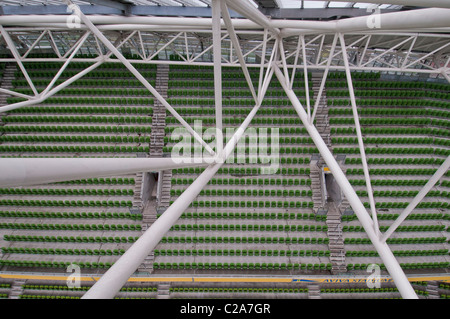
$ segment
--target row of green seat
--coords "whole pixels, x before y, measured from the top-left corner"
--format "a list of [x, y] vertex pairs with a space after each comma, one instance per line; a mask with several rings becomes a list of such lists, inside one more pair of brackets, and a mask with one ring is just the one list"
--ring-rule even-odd
[[186, 219], [224, 219], [254, 219], [252, 220], [261, 219], [286, 219], [311, 220], [322, 221], [326, 219], [326, 215], [320, 215], [312, 213], [296, 212], [285, 213], [273, 212], [255, 212], [251, 213], [247, 212], [185, 212], [179, 218]]
[[[66, 104], [85, 105], [139, 105], [154, 106], [154, 98], [142, 97], [78, 97], [58, 96], [56, 97], [51, 97], [47, 98], [43, 104], [55, 104], [62, 105]], [[7, 104], [12, 104], [20, 102], [25, 101], [25, 98], [19, 97], [7, 97]]]
[[0, 260], [0, 266], [14, 267], [37, 268], [62, 268], [67, 269], [68, 265], [75, 264], [81, 268], [90, 269], [109, 269], [113, 264], [109, 262], [102, 263], [104, 262], [74, 262], [52, 261], [35, 261], [13, 260]]
[[[360, 124], [364, 126], [372, 126], [376, 125], [378, 126], [385, 125], [396, 126], [400, 125], [405, 126], [414, 126], [418, 125], [435, 126], [450, 127], [450, 121], [446, 120], [442, 120], [429, 118], [415, 118], [411, 117], [407, 118], [403, 117], [387, 117], [383, 118], [360, 118]], [[354, 125], [354, 118], [337, 118], [331, 117], [329, 120], [330, 125]]]
[[23, 206], [46, 207], [108, 207], [132, 207], [132, 201], [117, 201], [108, 200], [110, 201], [102, 200], [104, 201], [82, 200], [70, 200], [37, 200], [7, 199], [2, 199], [0, 202], [0, 206]]
[[[67, 87], [59, 91], [59, 95], [75, 95], [79, 96], [86, 95], [91, 97], [104, 95], [108, 96], [119, 96], [123, 97], [128, 96], [134, 97], [147, 96], [153, 96], [149, 90], [145, 88], [124, 88], [120, 87], [116, 88], [108, 88], [94, 87]], [[19, 93], [26, 94], [31, 94], [33, 90], [26, 88], [16, 88], [15, 91]]]
[[312, 250], [272, 250], [260, 249], [262, 250], [254, 249], [191, 249], [158, 249], [154, 251], [155, 256], [318, 256], [322, 257], [330, 255], [330, 251]]
[[[367, 158], [367, 164], [384, 165], [442, 165], [445, 159], [437, 158], [421, 158], [417, 157], [413, 158], [414, 157], [406, 158], [388, 158], [379, 157], [375, 158]], [[345, 161], [345, 165], [351, 165], [362, 164], [361, 158], [355, 158], [347, 157]]]
[[[445, 83], [436, 83], [420, 81], [387, 81], [383, 80], [375, 81], [361, 81], [355, 80], [351, 82], [355, 88], [372, 88], [409, 89], [414, 89], [418, 88], [448, 91], [449, 85]], [[334, 87], [348, 87], [347, 81], [337, 80], [331, 80], [326, 82], [326, 86], [331, 88]]]
[[75, 126], [71, 125], [63, 126], [35, 125], [37, 126], [19, 125], [14, 125], [8, 124], [0, 127], [0, 132], [11, 133], [88, 133], [92, 134], [97, 133], [112, 133], [116, 134], [127, 133], [135, 133], [139, 134], [151, 133], [151, 125], [138, 125], [130, 126], [124, 125], [116, 126], [118, 125], [110, 126], [97, 125], [93, 126], [86, 125], [80, 126]]
[[[399, 257], [422, 256], [443, 256], [441, 255], [447, 256], [448, 254], [448, 249], [436, 249], [434, 250], [404, 250], [400, 251], [396, 250], [392, 251], [393, 255]], [[362, 251], [346, 251], [345, 255], [347, 256], [345, 257], [378, 257], [379, 255], [377, 251], [364, 250]]]
[[[193, 97], [197, 96], [204, 97], [214, 96], [214, 89], [206, 89], [202, 87], [197, 89], [185, 88], [169, 88], [167, 92], [168, 96], [172, 97], [189, 96]], [[233, 96], [248, 97], [252, 97], [251, 92], [247, 88], [243, 87], [239, 87], [239, 89], [222, 89], [222, 95], [225, 97]], [[277, 97], [286, 96], [286, 94], [283, 90], [277, 89], [268, 89], [265, 94], [266, 97]], [[294, 89], [295, 94], [298, 96], [305, 96], [306, 92], [303, 90]], [[314, 95], [314, 91], [311, 89], [309, 93], [311, 97]]]
[[[420, 237], [416, 238], [412, 237], [407, 237], [405, 238], [389, 238], [385, 241], [389, 244], [423, 244], [440, 243], [444, 243], [448, 240], [444, 237]], [[365, 244], [371, 245], [372, 243], [370, 239], [368, 238], [345, 238], [344, 240], [344, 244], [354, 244], [358, 245]]]
[[126, 251], [123, 249], [87, 249], [76, 249], [54, 248], [41, 248], [15, 247], [0, 247], [1, 251], [5, 254], [21, 254], [44, 255], [64, 255], [87, 256], [102, 256], [123, 255]]
[[[372, 181], [371, 179], [371, 184], [375, 186], [421, 186], [425, 185], [428, 180], [414, 179], [407, 180], [391, 179], [373, 179]], [[349, 179], [350, 184], [354, 185], [355, 186], [361, 186], [366, 185], [366, 181], [363, 179], [355, 180], [357, 179]], [[362, 175], [359, 170], [357, 175]]]
[[152, 124], [152, 117], [148, 116], [122, 116], [124, 117], [116, 116], [14, 116], [8, 115], [10, 116], [3, 117], [3, 122], [8, 123], [100, 123], [123, 124], [127, 124], [131, 123], [136, 124]]
[[[419, 203], [416, 207], [418, 209], [428, 209], [432, 208], [441, 209], [446, 209], [448, 208], [450, 204], [448, 202], [444, 201], [440, 201], [438, 202], [423, 202]], [[399, 209], [406, 208], [409, 204], [409, 202], [377, 202], [375, 205], [376, 208], [383, 209]], [[369, 208], [370, 206], [369, 202], [364, 202], [364, 207]]]
[[62, 243], [133, 243], [140, 237], [133, 237], [131, 236], [127, 237], [121, 236], [123, 237], [114, 236], [116, 237], [108, 236], [110, 237], [102, 236], [95, 236], [97, 237], [89, 236], [48, 236], [26, 235], [4, 235], [2, 239], [6, 241], [19, 242], [49, 242], [53, 243], [57, 242]]
[[[445, 110], [438, 110], [419, 108], [359, 108], [358, 113], [361, 116], [377, 116], [381, 117], [388, 116], [398, 116], [402, 115], [409, 116], [418, 116], [435, 117], [450, 118], [450, 112]], [[353, 116], [353, 110], [348, 108], [329, 108], [329, 115], [344, 115]]]
[[2, 135], [0, 138], [0, 142], [7, 143], [75, 143], [150, 143], [150, 136], [113, 136], [105, 135], [107, 136], [97, 135], [69, 135], [65, 136], [49, 135]]
[[387, 288], [325, 288], [319, 289], [321, 293], [325, 294], [332, 293], [330, 294], [339, 293], [387, 293], [398, 292], [398, 288], [391, 288], [385, 287]]
[[[306, 197], [304, 196], [312, 197], [312, 190], [280, 190], [258, 189], [260, 190], [252, 189], [243, 190], [245, 189], [237, 190], [229, 189], [207, 189], [201, 191], [199, 195], [202, 196], [262, 196], [295, 197]], [[171, 188], [171, 196], [180, 196], [183, 191], [179, 189], [175, 190]], [[0, 193], [1, 195], [1, 188]]]
[[[369, 173], [372, 175], [431, 175], [435, 173], [437, 169], [430, 168], [408, 169], [382, 168], [380, 169], [369, 169]], [[346, 173], [349, 175], [360, 175], [364, 174], [363, 169], [359, 169], [353, 168], [355, 169], [347, 169]]]
[[[82, 78], [71, 84], [71, 87], [101, 87], [108, 88], [106, 87], [115, 88], [119, 87], [124, 88], [128, 87], [133, 88], [142, 88], [142, 85], [140, 81], [134, 78], [99, 78], [89, 79], [88, 77]], [[46, 87], [49, 83], [49, 79], [36, 78], [32, 80], [36, 88], [42, 87]], [[13, 79], [12, 84], [15, 88], [22, 87], [28, 87], [28, 83], [26, 79], [20, 78], [22, 79]], [[150, 78], [146, 80], [153, 86], [157, 85], [156, 84], [156, 80]], [[59, 79], [55, 82], [55, 86], [62, 84], [66, 79]]]
[[[306, 179], [294, 178], [296, 179], [288, 178], [263, 178], [212, 178], [209, 183], [211, 185], [281, 185], [285, 186], [298, 185], [311, 185], [311, 179]], [[193, 184], [194, 178], [172, 178], [172, 185], [188, 185]], [[306, 175], [306, 168], [305, 173]]]
[[[171, 105], [186, 105], [191, 106], [208, 105], [212, 106], [215, 105], [215, 99], [209, 98], [201, 98], [171, 97], [167, 98], [167, 102]], [[249, 106], [255, 106], [255, 100], [247, 98], [230, 98], [223, 100], [223, 105], [226, 106], [232, 105]], [[279, 99], [271, 98], [267, 98], [262, 101], [261, 106], [290, 106], [291, 104], [287, 98], [285, 99], [277, 98]], [[302, 98], [298, 100], [304, 105], [306, 105], [306, 100]], [[311, 99], [310, 103], [314, 106], [314, 101]]]
[[[415, 135], [438, 136], [447, 136], [448, 130], [432, 128], [424, 127], [363, 127], [360, 131], [364, 134], [389, 135]], [[329, 132], [333, 135], [355, 135], [357, 130], [353, 127], [332, 127]]]
[[[414, 147], [392, 147], [388, 148], [378, 147], [367, 147], [365, 150], [366, 154], [431, 154], [443, 156], [447, 156], [450, 155], [450, 149], [435, 147], [437, 148], [430, 147], [426, 148]], [[337, 147], [333, 149], [334, 153], [347, 154], [360, 154], [360, 149], [355, 147]]]
[[149, 107], [119, 106], [121, 107], [97, 106], [91, 106], [93, 107], [85, 106], [39, 106], [35, 107], [31, 106], [16, 109], [14, 113], [59, 113], [65, 114], [69, 113], [80, 114], [130, 114], [149, 115], [153, 115], [153, 108]]
[[226, 263], [216, 263], [202, 262], [184, 263], [182, 262], [178, 263], [174, 262], [170, 263], [162, 263], [154, 262], [153, 266], [155, 270], [166, 269], [176, 269], [180, 270], [185, 269], [196, 269], [200, 270], [205, 269], [234, 270], [301, 270], [331, 270], [331, 264], [320, 263], [312, 264], [284, 263]]
[[[98, 78], [102, 79], [109, 78], [115, 79], [120, 78], [130, 78], [134, 76], [129, 72], [125, 72], [122, 70], [93, 70], [83, 77], [86, 78]], [[54, 78], [57, 73], [58, 73], [59, 69], [55, 69], [35, 70], [30, 70], [26, 73], [32, 78]], [[59, 78], [63, 79], [67, 79], [76, 75], [79, 73], [79, 70], [70, 69], [66, 69], [63, 74], [64, 75]], [[156, 77], [156, 71], [140, 71], [141, 75], [147, 79], [147, 78], [151, 79]], [[24, 78], [24, 74], [20, 71], [15, 71], [13, 76], [17, 79]]]
[[[274, 117], [255, 117], [252, 122], [254, 124], [264, 124], [287, 125], [301, 125], [301, 120], [297, 117], [286, 118]], [[203, 124], [215, 124], [215, 117], [208, 117], [191, 116], [184, 118], [187, 123], [193, 124], [197, 121]], [[233, 114], [229, 114], [229, 116], [223, 116], [223, 124], [241, 124], [244, 119], [233, 116]], [[166, 124], [177, 124], [180, 122], [174, 117], [166, 117]]]
[[[316, 147], [280, 147], [276, 146], [260, 147], [237, 146], [237, 150], [238, 154], [249, 154], [255, 156], [259, 154], [263, 154], [268, 157], [272, 156], [276, 158], [280, 154], [313, 154], [320, 153]], [[192, 143], [179, 143], [174, 146], [163, 146], [163, 153], [171, 153], [173, 152], [177, 154], [181, 153], [198, 154], [202, 154], [203, 150], [203, 146], [192, 146]]]
[[[204, 200], [206, 201], [201, 200], [197, 201], [193, 201], [191, 206], [195, 208], [210, 207], [225, 207], [246, 208], [283, 208], [313, 208], [314, 204], [313, 202], [301, 201], [247, 201], [218, 201], [210, 200], [212, 201]], [[173, 204], [174, 200], [169, 203]]]
[[[411, 213], [413, 214], [409, 214], [406, 218], [408, 220], [450, 220], [450, 214], [436, 213]], [[382, 213], [377, 215], [377, 219], [380, 220], [394, 220], [398, 218], [399, 214]], [[342, 221], [352, 221], [357, 219], [357, 215], [342, 215], [341, 218]]]
[[268, 288], [238, 287], [232, 288], [234, 287], [213, 287], [215, 288], [209, 287], [170, 287], [169, 290], [170, 293], [253, 293], [273, 293], [277, 294], [284, 293], [307, 293], [309, 288]]
[[177, 224], [172, 226], [170, 230], [175, 231], [242, 231], [270, 231], [297, 232], [305, 232], [309, 231], [326, 232], [329, 228], [325, 225], [263, 225], [247, 224], [249, 225], [241, 224], [183, 224], [179, 225]]
[[[393, 90], [381, 89], [377, 88], [372, 90], [371, 89], [363, 90], [359, 89], [355, 89], [354, 92], [355, 96], [360, 97], [365, 97], [369, 96], [374, 97], [410, 97], [408, 98], [426, 97], [428, 96], [426, 91], [416, 90]], [[343, 90], [327, 89], [327, 97], [346, 97], [350, 96], [349, 91], [347, 90]], [[447, 98], [446, 93], [442, 98]]]
[[[446, 109], [450, 109], [450, 102], [445, 100], [429, 99], [420, 98], [422, 99], [393, 99], [395, 98], [387, 99], [364, 99], [360, 98], [356, 101], [358, 106], [371, 107], [376, 107], [380, 106], [389, 108], [392, 107], [411, 107], [409, 106], [433, 107]], [[328, 105], [339, 106], [347, 106], [351, 105], [349, 98], [331, 99], [331, 97], [328, 101]]]
[[13, 218], [36, 218], [43, 219], [41, 218], [64, 219], [123, 219], [138, 220], [142, 220], [142, 214], [135, 214], [119, 212], [112, 213], [110, 212], [52, 212], [35, 212], [29, 211], [25, 212], [17, 211], [0, 211], [0, 217]]
[[[29, 284], [25, 284], [21, 286], [25, 290], [44, 290], [71, 291], [87, 291], [92, 287], [90, 286], [78, 286], [80, 287], [75, 286], [75, 287], [64, 285], [45, 285]], [[157, 287], [123, 287], [118, 291], [123, 292], [155, 292], [157, 291]]]
[[0, 195], [45, 195], [80, 196], [100, 196], [104, 195], [117, 196], [134, 196], [134, 189], [92, 189], [86, 188], [74, 189], [60, 188], [62, 189], [46, 188], [31, 189], [29, 188], [0, 188]]
[[[388, 191], [390, 190], [384, 191], [373, 191], [373, 196], [378, 197], [414, 197], [420, 192], [418, 191]], [[427, 193], [427, 197], [450, 197], [450, 193], [446, 191], [430, 191]], [[366, 197], [368, 196], [368, 192], [366, 191], [356, 191], [357, 195], [359, 196]]]
[[[400, 263], [400, 267], [403, 269], [431, 269], [448, 268], [448, 267], [450, 263], [448, 262], [426, 262], [424, 263]], [[365, 270], [369, 264], [347, 264], [347, 270]], [[387, 269], [386, 268], [383, 263], [380, 267], [383, 270]]]
[[[304, 127], [294, 126], [290, 126], [292, 127], [274, 127], [276, 128], [268, 127], [263, 130], [267, 130], [268, 138], [270, 134], [274, 133], [278, 133], [281, 135], [285, 134], [289, 134], [296, 135], [295, 137], [300, 134], [305, 135], [308, 133]], [[176, 130], [180, 130], [180, 128], [175, 126], [166, 126], [164, 130], [165, 130], [166, 136], [171, 134]], [[207, 127], [200, 127], [199, 129], [198, 127], [198, 132], [202, 132], [202, 134], [204, 134], [206, 130], [210, 129]], [[231, 133], [232, 132], [236, 130], [235, 128], [230, 128]]]
[[[414, 232], [419, 231], [423, 232], [428, 231], [432, 232], [436, 231], [443, 231], [447, 228], [446, 227], [445, 225], [416, 225], [412, 226], [398, 226], [396, 229], [397, 232]], [[351, 225], [351, 226], [346, 225], [342, 227], [342, 231], [345, 232], [364, 232], [364, 228], [361, 226], [355, 226]], [[387, 231], [389, 228], [389, 226], [380, 226], [379, 229], [383, 232]]]
[[70, 231], [70, 230], [93, 231], [110, 231], [108, 230], [117, 231], [141, 231], [141, 224], [77, 224], [48, 224], [26, 223], [0, 223], [0, 229], [16, 229], [39, 230], [65, 230]]
[[91, 146], [87, 145], [61, 146], [47, 146], [31, 145], [9, 146], [0, 145], [0, 152], [19, 152], [42, 153], [40, 152], [48, 153], [52, 152], [57, 153], [136, 153], [149, 152], [149, 146], [107, 146]]
[[161, 243], [259, 243], [276, 244], [280, 243], [289, 244], [322, 244], [327, 245], [329, 242], [329, 238], [325, 237], [258, 237], [253, 237], [227, 236], [223, 237], [219, 236], [200, 236], [196, 237], [186, 236], [179, 237], [175, 236], [162, 237]]

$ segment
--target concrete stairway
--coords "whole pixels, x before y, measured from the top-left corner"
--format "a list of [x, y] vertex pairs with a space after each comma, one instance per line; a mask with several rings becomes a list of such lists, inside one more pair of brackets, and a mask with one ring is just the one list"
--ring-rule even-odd
[[[165, 130], [166, 108], [159, 101], [155, 99], [153, 110], [152, 127], [150, 143], [150, 157], [162, 157], [163, 153]], [[169, 75], [169, 65], [158, 65], [157, 68], [156, 80], [156, 84], [155, 88], [161, 95], [164, 99], [167, 99], [167, 95]]]
[[439, 283], [436, 281], [429, 281], [427, 285], [427, 289], [426, 290], [428, 293], [428, 299], [440, 299], [439, 293], [438, 291], [439, 287]]
[[166, 208], [170, 206], [170, 200], [171, 196], [170, 194], [172, 179], [172, 171], [170, 170], [165, 170], [167, 171], [163, 171], [161, 175], [162, 177], [160, 195], [158, 205], [158, 207], [162, 207]]
[[312, 160], [310, 163], [310, 176], [311, 182], [312, 198], [314, 206], [313, 205], [313, 210], [316, 212], [319, 208], [323, 208], [322, 191], [321, 187], [320, 174], [320, 170], [318, 166], [318, 161]]
[[[3, 76], [1, 78], [1, 82], [0, 86], [2, 89], [6, 89], [11, 90], [13, 89], [12, 81], [13, 81], [15, 77], [14, 74], [17, 68], [16, 64], [14, 63], [7, 63], [3, 72]], [[0, 93], [0, 106], [2, 105], [6, 105], [7, 103], [7, 98], [11, 95], [8, 95], [4, 93]]]
[[23, 288], [22, 286], [26, 283], [26, 279], [16, 279], [11, 286], [11, 291], [9, 295], [8, 299], [19, 299], [23, 292]]
[[157, 295], [156, 299], [170, 299], [169, 293], [170, 287], [170, 283], [166, 282], [161, 282], [163, 283], [159, 283], [157, 287]]
[[342, 229], [341, 220], [341, 213], [337, 208], [334, 202], [328, 202], [328, 209], [326, 222], [328, 230], [327, 231], [327, 235], [329, 239], [330, 262], [332, 266], [331, 272], [334, 274], [342, 273], [347, 271], [345, 259], [345, 252]]
[[321, 299], [320, 292], [320, 288], [319, 284], [313, 283], [312, 283], [308, 285], [308, 299]]
[[135, 179], [135, 183], [134, 196], [132, 202], [133, 209], [137, 210], [138, 212], [142, 212], [144, 204], [142, 200], [142, 196], [143, 178], [143, 174], [145, 173], [140, 172], [136, 174]]

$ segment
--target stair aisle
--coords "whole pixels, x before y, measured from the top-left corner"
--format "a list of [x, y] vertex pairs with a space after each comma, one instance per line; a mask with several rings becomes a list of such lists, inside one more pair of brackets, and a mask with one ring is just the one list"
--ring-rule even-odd
[[9, 295], [9, 299], [19, 299], [23, 292], [23, 286], [26, 282], [26, 280], [24, 279], [16, 279], [11, 286], [11, 291]]
[[345, 259], [345, 251], [344, 244], [341, 221], [341, 213], [336, 207], [335, 202], [328, 202], [328, 209], [326, 222], [327, 226], [327, 235], [329, 239], [330, 262], [332, 265], [331, 271], [333, 275], [345, 272], [347, 272], [347, 269]]

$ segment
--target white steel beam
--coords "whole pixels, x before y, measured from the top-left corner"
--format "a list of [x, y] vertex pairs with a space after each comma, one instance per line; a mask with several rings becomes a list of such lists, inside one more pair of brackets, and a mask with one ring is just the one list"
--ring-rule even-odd
[[149, 172], [188, 167], [198, 167], [210, 165], [211, 160], [204, 160], [200, 163], [184, 158], [180, 159], [166, 158], [13, 158], [2, 158], [0, 161], [0, 170], [2, 173], [0, 177], [0, 187], [11, 187], [35, 185], [89, 178], [136, 173], [141, 172]]
[[297, 47], [296, 49], [294, 61], [292, 73], [291, 74], [290, 89], [294, 88], [293, 87], [294, 80], [297, 67], [299, 54], [300, 52], [300, 48], [302, 44], [302, 42], [300, 38], [303, 36], [301, 34], [298, 38]]
[[303, 34], [299, 37], [301, 38], [302, 46], [303, 69], [304, 74], [305, 88], [306, 100], [307, 108], [307, 112], [308, 116], [310, 122], [311, 120], [310, 99], [309, 90], [309, 82], [308, 71], [307, 62], [306, 47], [305, 40]]
[[280, 31], [278, 28], [274, 27], [271, 21], [258, 10], [258, 9], [251, 5], [249, 1], [235, 0], [226, 0], [229, 7], [233, 10], [241, 14], [261, 27], [267, 29], [276, 35], [280, 35]]
[[261, 91], [261, 87], [263, 83], [264, 68], [265, 66], [266, 56], [267, 44], [268, 40], [267, 39], [268, 35], [268, 31], [266, 28], [264, 31], [263, 42], [263, 46], [261, 54], [260, 69], [260, 71], [258, 83], [258, 97]]
[[368, 166], [365, 151], [359, 119], [356, 102], [352, 80], [351, 73], [349, 66], [348, 57], [344, 37], [341, 33], [338, 34], [342, 49], [343, 63], [344, 61], [346, 75], [350, 98], [353, 114], [358, 143], [359, 147], [366, 184], [369, 201], [372, 214], [373, 223], [374, 230], [378, 235], [379, 229], [376, 210], [375, 205]]
[[382, 234], [381, 239], [382, 243], [386, 241], [398, 227], [408, 216], [422, 200], [428, 193], [431, 189], [448, 170], [450, 167], [450, 155], [433, 175], [400, 215], [389, 228], [386, 232]]
[[[160, 103], [164, 105], [175, 118], [192, 134], [197, 141], [201, 143], [204, 147], [211, 155], [216, 154], [211, 148], [192, 128], [160, 94], [154, 88], [140, 73], [117, 49], [94, 25], [80, 10], [76, 10], [75, 14], [77, 14], [81, 20], [88, 28], [124, 65], [154, 96]], [[69, 0], [67, 0], [68, 5], [73, 3]]]
[[222, 13], [222, 17], [225, 23], [230, 39], [235, 51], [243, 71], [246, 80], [248, 84], [249, 88], [256, 103], [257, 103], [257, 97], [250, 74], [249, 74], [247, 66], [244, 57], [242, 53], [241, 47], [232, 23], [228, 9], [227, 4], [226, 6], [225, 0], [220, 0], [221, 9]]
[[22, 59], [26, 58], [31, 51], [39, 42], [45, 35], [48, 31], [46, 30], [44, 30], [39, 36], [34, 43], [30, 46], [26, 52], [22, 57]]
[[175, 201], [144, 233], [113, 265], [87, 292], [81, 299], [112, 299], [135, 271], [149, 253], [154, 249], [161, 239], [189, 206], [194, 199], [216, 173], [229, 157], [248, 126], [259, 109], [260, 104], [256, 104], [252, 110], [227, 144], [224, 149], [222, 160], [207, 167], [203, 172]]
[[344, 194], [356, 215], [361, 223], [384, 263], [389, 273], [393, 279], [402, 297], [406, 299], [416, 299], [418, 298], [415, 292], [395, 257], [386, 243], [381, 242], [379, 236], [374, 230], [373, 221], [343, 172], [333, 155], [325, 143], [314, 125], [309, 123], [307, 115], [303, 107], [294, 92], [285, 85], [285, 80], [283, 74], [278, 67], [274, 64], [274, 70], [277, 77], [287, 95], [312, 139]]
[[333, 40], [328, 59], [327, 63], [322, 79], [318, 94], [316, 98], [313, 113], [310, 119], [310, 124], [313, 124], [319, 105], [325, 86], [326, 81], [328, 74], [333, 58], [334, 52], [336, 47], [337, 41], [338, 36], [335, 33]]
[[213, 41], [214, 83], [215, 107], [216, 129], [216, 151], [219, 157], [221, 156], [223, 149], [223, 134], [222, 111], [222, 53], [221, 30], [221, 4], [220, 0], [212, 0], [211, 4], [212, 12], [213, 26], [212, 24], [213, 37]]

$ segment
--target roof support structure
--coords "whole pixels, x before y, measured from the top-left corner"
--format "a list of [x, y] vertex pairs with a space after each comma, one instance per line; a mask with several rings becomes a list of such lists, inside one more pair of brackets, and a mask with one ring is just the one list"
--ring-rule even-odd
[[[42, 102], [105, 62], [121, 63], [155, 96], [213, 157], [209, 163], [213, 162], [194, 182], [93, 287], [83, 298], [112, 298], [144, 259], [181, 215], [228, 158], [261, 105], [274, 72], [308, 132], [341, 188], [404, 298], [418, 298], [385, 240], [415, 207], [448, 168], [448, 159], [383, 237], [379, 232], [370, 180], [359, 123], [355, 96], [351, 78], [351, 70], [405, 72], [441, 75], [450, 82], [448, 71], [449, 53], [445, 51], [449, 43], [440, 44], [429, 52], [417, 52], [415, 45], [422, 34], [401, 33], [392, 28], [404, 29], [412, 24], [414, 28], [434, 29], [448, 26], [449, 9], [428, 9], [417, 12], [390, 13], [383, 16], [381, 30], [369, 30], [362, 17], [333, 22], [311, 21], [276, 21], [268, 19], [248, 2], [231, 0], [213, 0], [212, 19], [190, 19], [151, 17], [108, 17], [79, 15], [85, 26], [76, 31], [86, 31], [67, 53], [51, 59], [28, 58], [29, 54], [44, 36], [55, 30], [64, 30], [65, 17], [52, 16], [46, 17], [29, 16], [16, 18], [0, 16], [0, 30], [15, 58], [2, 58], [0, 61], [17, 62], [26, 76], [23, 63], [31, 61], [53, 61], [64, 62], [63, 67], [42, 94], [38, 95], [29, 77], [30, 87], [34, 88], [35, 97], [2, 89], [1, 92], [27, 98], [27, 101], [1, 107], [0, 113], [24, 106]], [[241, 67], [255, 99], [255, 105], [233, 137], [224, 147], [221, 143], [223, 151], [215, 153], [189, 125], [134, 67], [131, 63], [145, 63], [181, 65], [214, 65], [216, 96], [216, 119], [217, 131], [222, 131], [221, 96], [222, 80], [220, 73], [223, 65]], [[340, 70], [346, 72], [351, 102], [372, 212], [372, 219], [313, 124], [320, 99], [330, 70]], [[308, 103], [306, 112], [292, 89], [295, 70], [301, 66], [305, 73], [305, 89], [309, 92], [307, 70], [324, 70], [323, 78], [312, 116]], [[106, 54], [99, 53], [98, 58], [75, 58], [91, 32], [97, 43], [102, 42], [110, 51]], [[152, 55], [145, 54], [142, 40], [144, 32], [157, 32], [172, 35], [172, 39], [158, 49], [159, 40]], [[36, 40], [25, 42], [31, 45], [21, 57], [8, 32], [23, 32], [42, 31]], [[67, 65], [74, 61], [85, 61], [95, 63], [56, 87], [52, 88]], [[212, 35], [213, 44], [196, 56], [197, 47], [189, 46], [192, 37], [187, 33], [199, 31]], [[129, 41], [135, 41], [137, 36], [140, 40], [143, 60], [127, 60], [118, 49]], [[114, 44], [101, 32], [125, 30], [131, 31], [123, 42]], [[245, 55], [239, 43], [238, 34], [245, 34], [259, 43]], [[152, 60], [160, 53], [170, 47], [177, 54], [183, 57], [183, 61]], [[22, 175], [18, 172], [22, 164], [18, 162], [10, 164], [16, 167], [15, 180], [21, 185], [33, 181], [34, 172]], [[173, 167], [168, 161], [153, 163], [149, 161], [143, 166], [134, 167], [132, 171]], [[249, 67], [261, 68], [257, 95], [248, 72]], [[223, 35], [222, 27], [226, 27], [230, 38], [230, 50], [224, 54], [222, 44], [227, 35]], [[250, 52], [260, 53], [261, 60], [254, 63], [246, 63], [245, 58]], [[398, 42], [381, 53], [376, 50], [377, 41], [387, 43]], [[207, 51], [212, 49], [214, 61], [197, 62]], [[54, 180], [47, 167], [37, 181]], [[228, 7], [248, 19], [231, 20]], [[356, 41], [346, 47], [344, 34], [356, 37]], [[407, 40], [389, 39], [381, 38], [385, 34], [392, 36], [406, 36]], [[69, 178], [62, 168], [53, 172], [62, 178]], [[344, 65], [337, 64], [334, 59], [341, 52], [343, 56]], [[269, 42], [275, 39], [268, 64], [267, 59]], [[352, 54], [360, 54], [364, 50], [356, 63], [347, 58]], [[442, 57], [436, 58], [437, 62], [435, 66], [430, 59], [442, 50]], [[441, 37], [448, 42], [449, 36], [440, 34], [429, 34], [430, 37]], [[54, 50], [58, 50], [58, 38], [51, 38]], [[240, 65], [233, 63], [233, 47]], [[329, 56], [321, 62], [322, 52], [329, 52]], [[85, 174], [85, 167], [80, 166], [77, 174]], [[289, 34], [298, 37], [298, 42], [288, 38]], [[388, 53], [395, 55], [394, 61], [387, 59]], [[291, 81], [289, 81], [289, 68], [293, 68]], [[310, 50], [315, 59], [307, 59]], [[339, 38], [340, 50], [335, 54]], [[193, 161], [201, 167], [205, 162]], [[331, 44], [325, 39], [334, 36]], [[305, 38], [312, 35], [313, 39], [307, 42]], [[291, 65], [291, 58], [295, 54], [295, 62]], [[297, 63], [301, 52], [302, 64]], [[184, 42], [176, 43], [183, 35]], [[433, 44], [419, 44], [428, 48]], [[365, 45], [358, 44], [367, 38]], [[118, 59], [110, 59], [113, 53]], [[187, 167], [185, 163], [175, 167]], [[221, 10], [223, 22], [219, 19]], [[320, 38], [320, 45], [314, 42]], [[181, 53], [184, 49], [187, 59]], [[261, 52], [255, 52], [262, 46]], [[52, 159], [49, 163], [60, 160]], [[383, 67], [375, 66], [383, 63]]]
[[[204, 187], [216, 173], [233, 151], [236, 145], [243, 135], [246, 129], [259, 109], [260, 104], [256, 104], [252, 110], [224, 148], [223, 156], [222, 160], [212, 164], [206, 168], [203, 172], [175, 201], [145, 232], [114, 264], [84, 295], [81, 299], [112, 299], [135, 271], [145, 258], [156, 246], [165, 234], [179, 218], [182, 214]], [[266, 92], [272, 74], [270, 69], [266, 72], [269, 74], [268, 81], [264, 83], [263, 90]]]
[[326, 163], [334, 177], [358, 218], [380, 256], [403, 298], [408, 299], [416, 299], [418, 298], [397, 260], [386, 243], [381, 242], [380, 238], [374, 229], [374, 225], [373, 221], [368, 214], [364, 206], [349, 182], [333, 155], [330, 151], [317, 130], [313, 124], [309, 123], [307, 114], [295, 94], [285, 83], [284, 75], [278, 67], [274, 64], [274, 71], [288, 97], [298, 114], [302, 122]]
[[12, 54], [13, 54], [14, 58], [22, 72], [30, 87], [35, 95], [36, 96], [39, 94], [36, 89], [24, 66], [21, 60], [20, 55], [17, 50], [16, 46], [9, 35], [5, 30], [4, 27], [0, 25], [0, 31]]
[[374, 230], [376, 234], [379, 234], [379, 229], [376, 210], [375, 205], [368, 166], [366, 157], [365, 150], [357, 108], [356, 101], [351, 73], [349, 67], [348, 55], [347, 54], [344, 37], [343, 35], [339, 33], [338, 36], [341, 43], [342, 52], [346, 75], [350, 98], [351, 105], [353, 113], [354, 120], [357, 137], [363, 168], [366, 184], [367, 191], [371, 210]]
[[[75, 13], [81, 20], [91, 31], [124, 65], [155, 97], [158, 101], [166, 107], [169, 111], [194, 137], [198, 142], [200, 142], [211, 155], [215, 154], [211, 148], [192, 128], [160, 94], [154, 88], [136, 69], [122, 54], [94, 25], [80, 10], [75, 10]], [[68, 5], [72, 5], [71, 1], [67, 0]]]

